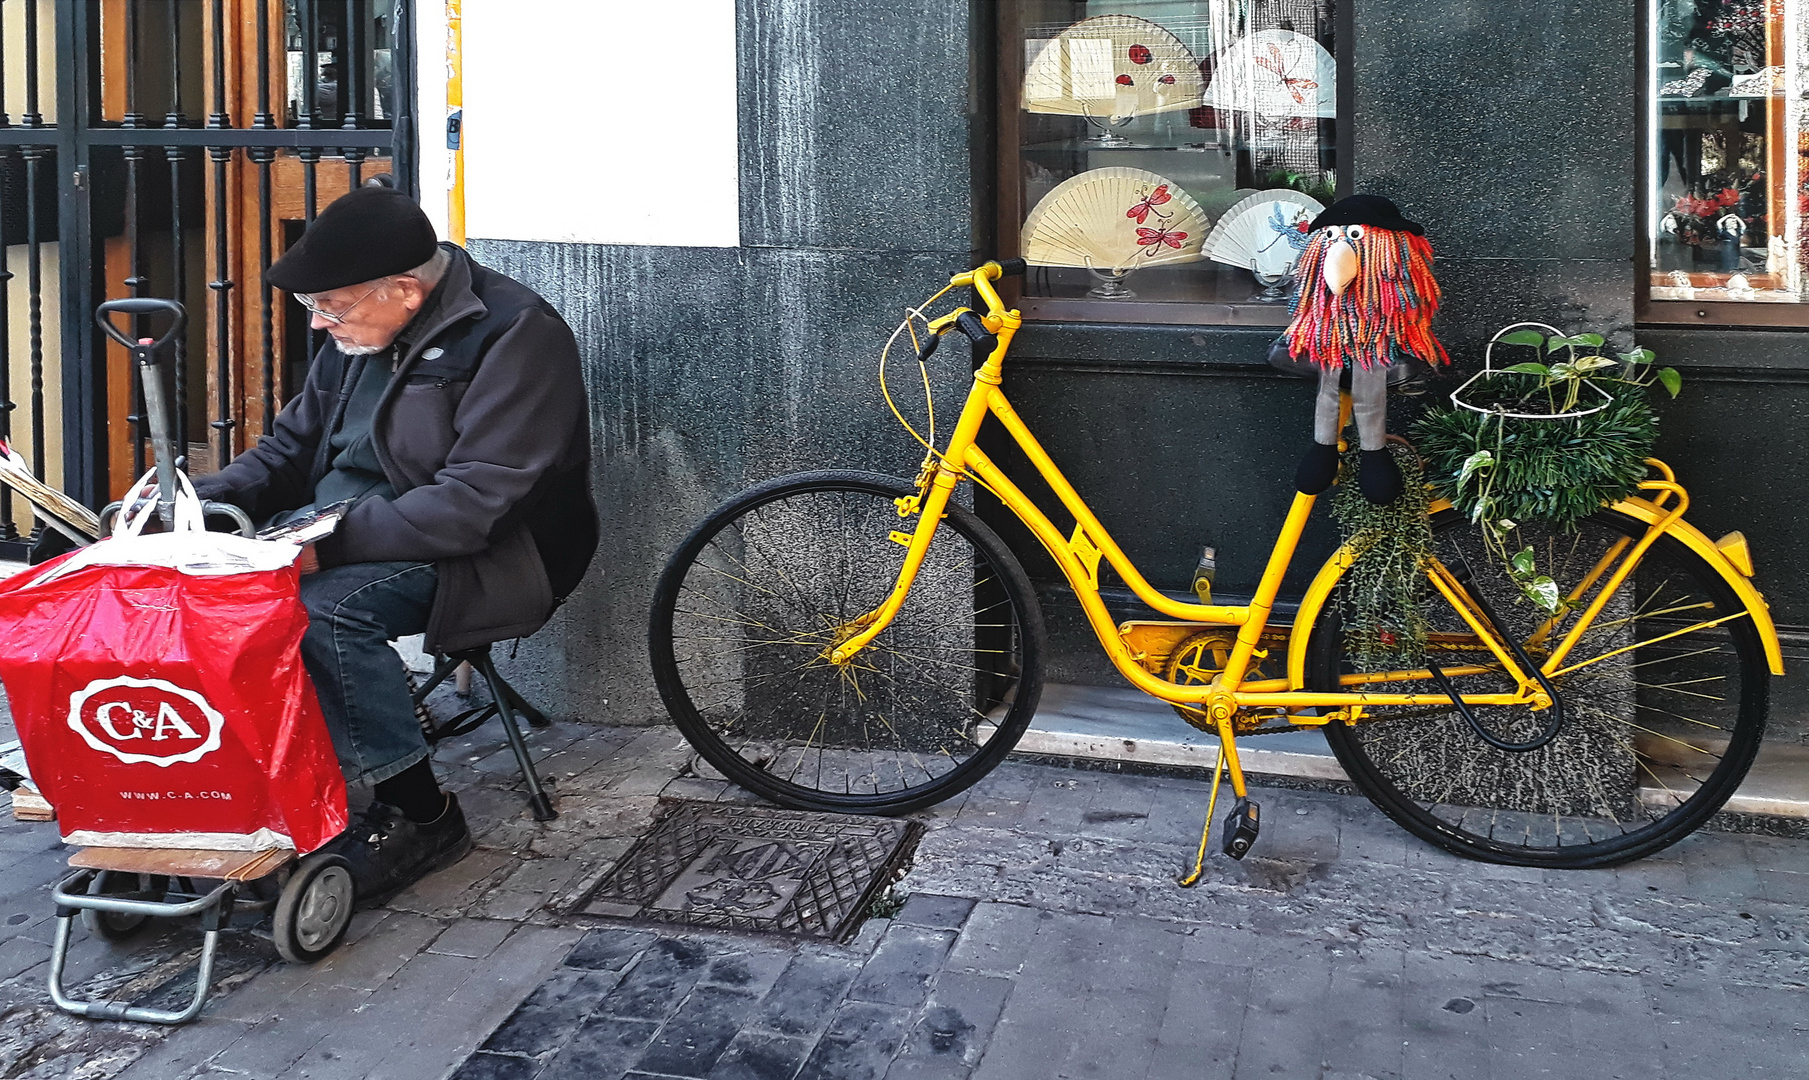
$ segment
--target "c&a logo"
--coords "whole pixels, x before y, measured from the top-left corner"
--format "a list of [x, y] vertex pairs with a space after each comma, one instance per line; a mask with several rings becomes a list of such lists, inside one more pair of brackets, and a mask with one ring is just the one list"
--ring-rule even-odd
[[126, 763], [147, 763], [164, 767], [178, 763], [192, 763], [220, 747], [224, 717], [199, 694], [158, 679], [143, 680], [125, 676], [95, 681], [71, 696], [68, 724], [92, 748], [112, 755]]

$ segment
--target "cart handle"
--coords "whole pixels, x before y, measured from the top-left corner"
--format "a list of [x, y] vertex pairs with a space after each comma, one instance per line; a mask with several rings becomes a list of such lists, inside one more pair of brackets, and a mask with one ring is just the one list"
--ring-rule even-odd
[[121, 331], [110, 318], [112, 312], [133, 315], [169, 314], [173, 320], [171, 327], [159, 338], [148, 345], [153, 352], [177, 337], [186, 325], [186, 314], [181, 304], [173, 300], [158, 298], [127, 298], [103, 302], [96, 308], [95, 317], [97, 323], [113, 340], [129, 349], [140, 348], [145, 344]]

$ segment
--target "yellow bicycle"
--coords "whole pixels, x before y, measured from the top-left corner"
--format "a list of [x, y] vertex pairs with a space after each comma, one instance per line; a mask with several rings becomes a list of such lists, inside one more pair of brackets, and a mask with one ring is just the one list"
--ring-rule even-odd
[[[1010, 268], [994, 262], [951, 278], [949, 289], [971, 287], [984, 305], [926, 320], [920, 361], [951, 331], [989, 348], [946, 445], [930, 447], [915, 482], [841, 469], [783, 476], [732, 497], [689, 534], [672, 556], [655, 592], [649, 640], [658, 689], [680, 729], [705, 759], [752, 792], [792, 808], [894, 814], [928, 806], [970, 786], [1010, 752], [1034, 714], [1044, 675], [1046, 637], [1038, 599], [1019, 561], [964, 501], [970, 479], [1023, 522], [1059, 565], [1110, 660], [1128, 681], [1219, 737], [1220, 774], [1238, 797], [1223, 841], [1240, 858], [1259, 825], [1236, 751], [1240, 735], [1319, 726], [1354, 785], [1409, 832], [1467, 857], [1560, 868], [1613, 865], [1652, 853], [1696, 829], [1728, 799], [1751, 764], [1764, 728], [1770, 674], [1782, 674], [1780, 643], [1739, 533], [1713, 541], [1684, 520], [1689, 495], [1660, 461], [1635, 497], [1605, 507], [1570, 531], [1520, 525], [1507, 548], [1532, 547], [1565, 596], [1557, 616], [1535, 608], [1485, 549], [1480, 531], [1441, 502], [1434, 504], [1427, 661], [1417, 670], [1359, 671], [1343, 654], [1344, 583], [1354, 552], [1338, 550], [1311, 581], [1290, 626], [1273, 620], [1276, 598], [1316, 498], [1296, 495], [1249, 604], [1189, 603], [1150, 586], [1033, 436], [1001, 390], [1003, 364], [1021, 316], [1003, 305], [993, 283]], [[1052, 490], [1075, 525], [1064, 533], [975, 443], [987, 417], [995, 418]], [[1161, 619], [1115, 623], [1100, 595], [1102, 561]]]

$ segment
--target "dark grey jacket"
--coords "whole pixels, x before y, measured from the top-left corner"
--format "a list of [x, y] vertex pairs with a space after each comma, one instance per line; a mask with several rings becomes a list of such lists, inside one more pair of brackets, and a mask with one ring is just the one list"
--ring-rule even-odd
[[[556, 604], [579, 583], [597, 544], [597, 520], [589, 483], [588, 405], [574, 336], [557, 312], [533, 291], [476, 263], [459, 247], [443, 244], [454, 256], [433, 303], [404, 333], [408, 340], [400, 366], [375, 409], [372, 444], [396, 498], [365, 500], [316, 549], [323, 567], [353, 562], [432, 561], [438, 570], [438, 588], [425, 637], [429, 650], [453, 651], [529, 634], [545, 623]], [[195, 482], [201, 497], [234, 503], [258, 519], [306, 504], [329, 465], [328, 440], [350, 392], [352, 363], [330, 340], [314, 358], [303, 390], [284, 407], [271, 432], [220, 472]]]

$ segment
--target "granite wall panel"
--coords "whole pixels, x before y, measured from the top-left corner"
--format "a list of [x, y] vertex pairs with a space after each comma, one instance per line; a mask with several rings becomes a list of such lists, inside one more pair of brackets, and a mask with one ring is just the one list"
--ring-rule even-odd
[[[645, 640], [648, 598], [667, 551], [721, 499], [751, 482], [807, 465], [865, 466], [909, 476], [921, 455], [889, 418], [873, 384], [876, 351], [906, 304], [920, 300], [940, 276], [991, 250], [993, 2], [742, 0], [739, 6], [742, 249], [606, 248], [475, 240], [477, 256], [537, 288], [570, 318], [583, 345], [596, 434], [596, 487], [606, 526], [596, 571], [550, 628], [525, 645], [513, 670], [557, 711], [626, 723], [663, 719], [648, 673]], [[1461, 364], [1474, 365], [1489, 334], [1519, 318], [1630, 336], [1633, 322], [1636, 110], [1634, 6], [1365, 0], [1354, 7], [1355, 188], [1392, 196], [1431, 231], [1447, 301], [1436, 327]], [[1251, 587], [1292, 492], [1292, 471], [1310, 430], [1311, 388], [1261, 366], [1273, 330], [1041, 323], [1021, 333], [1004, 387], [1059, 464], [1158, 586], [1183, 588], [1202, 542], [1219, 547], [1222, 593]], [[1774, 490], [1802, 456], [1790, 437], [1809, 402], [1800, 334], [1657, 331], [1641, 335], [1691, 376], [1686, 397], [1666, 413], [1664, 452], [1686, 463], [1703, 527], [1746, 529], [1780, 621], [1809, 626], [1809, 591], [1782, 573], [1802, 545]], [[1043, 586], [1059, 678], [1115, 683], [1046, 556], [1017, 524], [982, 504]], [[1297, 589], [1331, 544], [1330, 523], [1316, 522], [1288, 585]], [[945, 416], [951, 416], [967, 369], [944, 351], [935, 370]], [[1395, 430], [1405, 430], [1420, 402], [1397, 398]], [[1010, 450], [1000, 457], [1020, 476], [1024, 467]]]
[[[885, 408], [876, 379], [878, 351], [908, 303], [917, 303], [965, 252], [836, 252], [789, 249], [672, 249], [489, 241], [471, 244], [477, 258], [539, 291], [569, 320], [580, 342], [593, 424], [593, 485], [603, 520], [602, 543], [592, 571], [551, 628], [527, 642], [508, 670], [559, 712], [632, 724], [661, 718], [647, 662], [646, 629], [652, 587], [670, 551], [719, 502], [752, 483], [804, 468], [863, 468], [910, 477], [922, 453]], [[967, 369], [954, 351], [939, 354], [934, 369], [941, 416], [957, 411]], [[921, 383], [907, 356], [891, 377], [895, 397], [910, 415], [921, 417]]]

